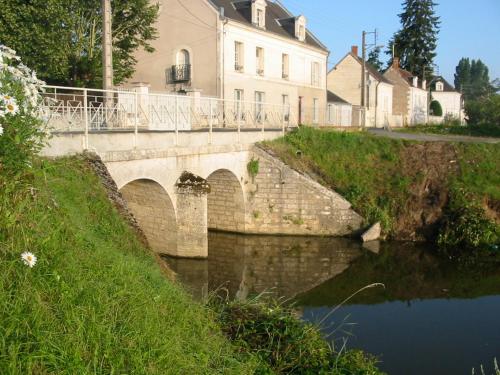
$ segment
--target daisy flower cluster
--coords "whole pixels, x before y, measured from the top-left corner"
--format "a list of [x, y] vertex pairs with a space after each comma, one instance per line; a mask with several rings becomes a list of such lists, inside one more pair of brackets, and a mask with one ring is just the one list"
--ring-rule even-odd
[[0, 45], [0, 137], [4, 132], [3, 124], [7, 121], [1, 121], [11, 116], [20, 115], [38, 118], [39, 114], [38, 107], [42, 99], [40, 95], [44, 82], [38, 79], [35, 72], [31, 70], [22, 63], [20, 58], [17, 56], [15, 51], [3, 45]]

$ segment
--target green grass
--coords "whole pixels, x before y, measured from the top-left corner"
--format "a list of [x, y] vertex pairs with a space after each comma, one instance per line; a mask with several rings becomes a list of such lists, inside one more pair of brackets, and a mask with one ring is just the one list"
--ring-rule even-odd
[[[370, 222], [381, 221], [386, 230], [390, 230], [393, 220], [397, 214], [398, 207], [402, 206], [408, 195], [407, 188], [411, 181], [408, 177], [402, 174], [400, 166], [400, 154], [404, 145], [403, 141], [382, 139], [361, 133], [340, 133], [332, 131], [317, 130], [303, 126], [299, 131], [288, 135], [285, 138], [263, 145], [270, 148], [275, 152], [288, 164], [300, 170], [311, 171], [321, 178], [324, 184], [330, 186], [348, 199]], [[302, 156], [296, 156], [300, 149]]]
[[457, 144], [457, 151], [461, 172], [454, 181], [459, 187], [474, 194], [478, 199], [491, 198], [500, 201], [500, 145], [482, 144]]
[[500, 138], [500, 126], [496, 126], [474, 125], [466, 126], [448, 125], [445, 124], [441, 125], [422, 125], [393, 130], [403, 133], [422, 133], [444, 135], [458, 135], [462, 136], [487, 137]]
[[[439, 145], [433, 144], [433, 160], [427, 161], [423, 159], [428, 157], [423, 151], [426, 143], [405, 141], [373, 136], [365, 133], [342, 133], [303, 127], [276, 141], [264, 143], [263, 147], [270, 149], [286, 163], [296, 169], [316, 175], [320, 182], [336, 190], [352, 203], [354, 208], [371, 223], [380, 221], [388, 234], [393, 235], [394, 225], [411, 213], [406, 203], [412, 198], [412, 191], [420, 191], [428, 161], [436, 164], [442, 162], [434, 156], [440, 150]], [[444, 163], [458, 163], [459, 167], [456, 172], [449, 172], [447, 168], [443, 168], [449, 175], [444, 176], [447, 182], [441, 189], [459, 188], [482, 204], [493, 201], [498, 204], [500, 200], [500, 144], [463, 144], [450, 144], [452, 158], [455, 153], [458, 160], [441, 161]], [[443, 147], [442, 151], [450, 157], [450, 150]], [[415, 155], [421, 155], [415, 160]]]
[[[109, 201], [97, 178], [82, 159], [72, 158], [55, 161], [39, 161], [33, 168], [33, 172], [18, 180], [8, 180], [0, 174], [0, 367], [2, 374], [252, 374], [257, 362], [253, 357], [238, 355], [222, 333], [209, 309], [196, 303], [176, 284], [167, 280], [158, 265]], [[40, 260], [31, 270], [21, 262], [20, 256], [23, 251], [32, 251]]]

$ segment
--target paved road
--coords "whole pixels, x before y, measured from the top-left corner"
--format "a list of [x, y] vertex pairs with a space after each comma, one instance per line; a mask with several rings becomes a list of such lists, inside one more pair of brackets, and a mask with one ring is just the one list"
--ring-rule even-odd
[[442, 142], [454, 142], [477, 143], [488, 143], [495, 144], [500, 143], [500, 138], [474, 137], [468, 136], [446, 135], [409, 133], [390, 131], [385, 130], [381, 129], [369, 129], [368, 132], [375, 135], [395, 139], [412, 140], [419, 141]]

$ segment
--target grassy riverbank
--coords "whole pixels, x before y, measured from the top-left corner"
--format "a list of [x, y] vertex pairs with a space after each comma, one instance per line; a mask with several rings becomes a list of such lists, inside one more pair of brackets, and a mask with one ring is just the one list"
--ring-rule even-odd
[[427, 134], [450, 135], [468, 136], [477, 137], [485, 137], [500, 138], [500, 127], [491, 125], [480, 125], [464, 126], [449, 124], [444, 124], [442, 125], [422, 125], [409, 127], [398, 129], [394, 129], [395, 131], [403, 133], [422, 133]]
[[480, 144], [424, 143], [402, 141], [372, 136], [365, 133], [344, 133], [303, 127], [277, 141], [266, 143], [262, 145], [295, 169], [312, 175], [322, 183], [333, 188], [346, 197], [361, 214], [371, 223], [380, 221], [388, 235], [394, 238], [408, 240], [436, 240], [444, 219], [452, 207], [451, 203], [464, 198], [482, 207], [489, 220], [498, 222], [500, 211], [500, 145]]
[[[176, 374], [183, 373], [202, 374], [214, 373], [252, 374], [258, 360], [236, 354], [232, 346], [222, 334], [211, 312], [191, 299], [180, 287], [167, 280], [152, 256], [110, 203], [102, 186], [85, 161], [74, 158], [55, 161], [40, 161], [16, 183], [0, 175], [0, 365], [1, 374], [102, 374], [121, 373]], [[21, 253], [31, 250], [39, 259], [32, 269], [21, 263]]]
[[[22, 175], [6, 177], [0, 172], [0, 367], [2, 374], [100, 374], [123, 373], [146, 374], [285, 374], [293, 370], [297, 373], [354, 374], [379, 375], [374, 359], [359, 351], [339, 351], [331, 350], [317, 328], [303, 323], [287, 308], [261, 303], [221, 303], [207, 306], [194, 302], [181, 286], [168, 280], [165, 273], [134, 231], [108, 199], [107, 192], [87, 160], [81, 156], [53, 161], [39, 160]], [[34, 253], [39, 260], [31, 269], [21, 261], [21, 254], [27, 251]]]

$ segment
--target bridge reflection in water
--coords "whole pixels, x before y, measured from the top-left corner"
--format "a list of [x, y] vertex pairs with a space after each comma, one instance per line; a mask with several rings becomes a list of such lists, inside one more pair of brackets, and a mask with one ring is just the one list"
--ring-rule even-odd
[[364, 254], [360, 244], [350, 239], [336, 238], [254, 236], [209, 232], [209, 260], [197, 260], [164, 258], [172, 270], [177, 273], [179, 279], [193, 294], [197, 298], [204, 298], [208, 292], [223, 288], [227, 289], [230, 298], [243, 298], [263, 292], [269, 292], [279, 297], [290, 298], [307, 291], [344, 272], [353, 260]]

